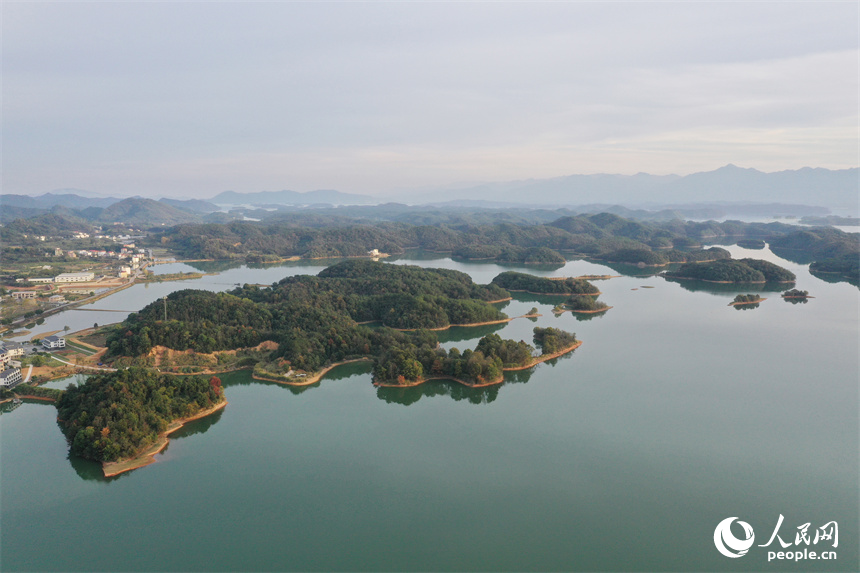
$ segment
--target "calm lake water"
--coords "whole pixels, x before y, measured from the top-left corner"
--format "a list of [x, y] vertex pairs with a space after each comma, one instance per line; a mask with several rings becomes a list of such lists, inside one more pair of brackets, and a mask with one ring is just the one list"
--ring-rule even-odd
[[[518, 295], [503, 311], [517, 317], [536, 305], [544, 316], [480, 329], [453, 329], [440, 335], [445, 347], [472, 348], [487, 331], [530, 342], [534, 325], [574, 330], [585, 344], [569, 356], [508, 377], [502, 386], [476, 390], [441, 381], [410, 389], [374, 389], [367, 365], [348, 365], [334, 370], [317, 385], [299, 389], [253, 381], [243, 372], [222, 376], [229, 405], [219, 413], [183, 427], [154, 465], [105, 480], [96, 464], [70, 456], [51, 405], [27, 403], [0, 417], [1, 569], [5, 571], [335, 571], [347, 570], [422, 571], [856, 571], [858, 567], [858, 289], [846, 283], [829, 284], [771, 253], [729, 247], [735, 257], [748, 256], [776, 261], [798, 274], [797, 286], [816, 296], [805, 304], [789, 304], [772, 291], [758, 308], [742, 310], [726, 306], [735, 295], [763, 289], [683, 284], [656, 277], [623, 277], [597, 282], [611, 311], [585, 320], [549, 312], [561, 298]], [[135, 286], [96, 303], [96, 308], [132, 311], [178, 288], [230, 289], [238, 282], [269, 284], [287, 275], [319, 272], [326, 262], [254, 269], [231, 269], [199, 280]], [[767, 561], [768, 550], [782, 550], [777, 539], [765, 548], [781, 514], [785, 517], [778, 535], [794, 549], [796, 528], [810, 522], [809, 533], [831, 521], [838, 521], [839, 547], [823, 541], [807, 549], [837, 551], [836, 561]], [[714, 528], [726, 517], [736, 517], [754, 528], [755, 544], [744, 557], [729, 559], [715, 549]], [[390, 262], [459, 269], [483, 284], [508, 267], [418, 255]], [[120, 320], [125, 314], [70, 311], [48, 320], [75, 329]], [[562, 268], [520, 267], [539, 275], [619, 274], [602, 265], [577, 260]], [[194, 269], [178, 264], [158, 268], [164, 273]]]

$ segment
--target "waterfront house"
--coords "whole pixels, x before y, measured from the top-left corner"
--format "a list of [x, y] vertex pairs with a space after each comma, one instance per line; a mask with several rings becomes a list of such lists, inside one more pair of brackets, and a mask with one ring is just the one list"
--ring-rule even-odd
[[65, 338], [54, 335], [50, 335], [42, 339], [42, 346], [47, 349], [65, 348]]

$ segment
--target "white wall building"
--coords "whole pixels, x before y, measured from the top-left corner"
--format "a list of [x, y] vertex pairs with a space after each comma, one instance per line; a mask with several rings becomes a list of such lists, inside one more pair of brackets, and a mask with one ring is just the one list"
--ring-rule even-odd
[[87, 282], [92, 281], [96, 278], [93, 272], [81, 272], [79, 273], [63, 273], [54, 278], [54, 282], [58, 283], [63, 282]]
[[11, 388], [22, 382], [23, 378], [22, 377], [20, 368], [10, 368], [0, 372], [0, 387], [7, 388]]
[[66, 348], [65, 339], [61, 337], [54, 335], [44, 337], [42, 340], [42, 346], [47, 349]]

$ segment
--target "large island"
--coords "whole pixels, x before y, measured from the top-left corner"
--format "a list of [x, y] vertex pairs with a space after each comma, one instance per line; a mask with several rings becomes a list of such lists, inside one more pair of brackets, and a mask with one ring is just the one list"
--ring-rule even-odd
[[246, 285], [227, 293], [192, 290], [177, 291], [129, 316], [107, 339], [108, 352], [103, 359], [120, 370], [94, 376], [81, 386], [68, 388], [58, 403], [61, 424], [75, 454], [104, 463], [106, 476], [147, 464], [166, 442], [167, 435], [186, 421], [215, 411], [224, 405], [223, 393], [217, 377], [178, 376], [159, 372], [168, 356], [221, 362], [241, 356], [234, 366], [254, 369], [255, 376], [287, 384], [304, 385], [337, 364], [358, 360], [372, 361], [374, 384], [404, 386], [436, 378], [449, 378], [473, 387], [503, 382], [503, 371], [524, 369], [570, 352], [581, 344], [574, 334], [551, 328], [534, 328], [533, 346], [523, 341], [504, 340], [495, 334], [486, 335], [474, 350], [442, 349], [433, 330], [456, 325], [470, 326], [511, 320], [493, 304], [510, 298], [509, 292], [496, 284], [478, 285], [465, 273], [442, 269], [427, 269], [354, 259], [334, 265], [313, 276], [291, 276], [267, 288]]

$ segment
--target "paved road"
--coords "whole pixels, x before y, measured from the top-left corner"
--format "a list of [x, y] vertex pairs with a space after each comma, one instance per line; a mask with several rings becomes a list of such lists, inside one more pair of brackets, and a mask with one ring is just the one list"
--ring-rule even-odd
[[30, 364], [25, 378], [24, 379], [22, 383], [28, 383], [31, 377], [33, 366], [34, 365]]

